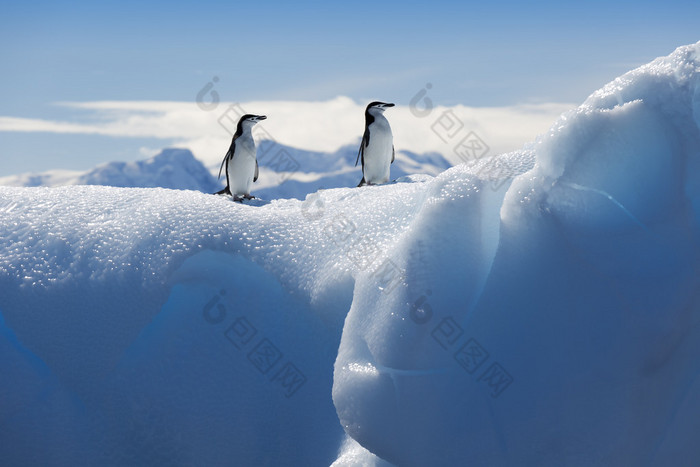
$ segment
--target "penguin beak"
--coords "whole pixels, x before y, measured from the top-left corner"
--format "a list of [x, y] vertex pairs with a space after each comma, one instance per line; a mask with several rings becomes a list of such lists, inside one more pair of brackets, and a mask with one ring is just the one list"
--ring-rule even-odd
[[265, 120], [267, 117], [263, 115], [256, 117], [256, 121], [258, 121]]
[[386, 103], [382, 105], [383, 108], [387, 108], [392, 107], [396, 104], [393, 103]]

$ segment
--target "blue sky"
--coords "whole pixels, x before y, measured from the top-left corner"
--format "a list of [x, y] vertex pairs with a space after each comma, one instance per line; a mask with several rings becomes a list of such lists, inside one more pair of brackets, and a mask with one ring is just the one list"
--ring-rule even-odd
[[[3, 5], [0, 17], [0, 116], [67, 121], [87, 121], [104, 117], [54, 103], [113, 100], [194, 101], [198, 91], [216, 75], [217, 92], [225, 101], [280, 100], [321, 101], [343, 95], [362, 102], [375, 97], [405, 105], [426, 83], [432, 83], [432, 101], [444, 105], [492, 106], [553, 102], [579, 102], [604, 83], [634, 67], [700, 39], [699, 2], [589, 2], [569, 5], [558, 3], [481, 2], [477, 4], [445, 2], [359, 2], [340, 4], [317, 2], [164, 2], [28, 2]], [[108, 160], [139, 158], [138, 146], [158, 144], [157, 138], [127, 138], [61, 133], [0, 131], [0, 176], [23, 171], [56, 168], [83, 169]]]

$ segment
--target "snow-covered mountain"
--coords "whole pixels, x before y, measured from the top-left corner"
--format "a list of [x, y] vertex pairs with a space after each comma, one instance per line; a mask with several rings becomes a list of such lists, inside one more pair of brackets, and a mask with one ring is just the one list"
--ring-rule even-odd
[[[192, 190], [210, 193], [220, 190], [225, 185], [225, 175], [217, 182], [220, 163], [207, 168], [187, 149], [170, 148], [147, 160], [132, 162], [113, 162], [101, 165], [86, 172], [75, 172], [58, 170], [35, 174], [25, 174], [0, 178], [0, 186], [15, 186], [34, 187], [38, 186], [97, 185], [121, 187], [156, 187]], [[357, 146], [346, 146], [333, 153], [324, 153], [293, 148], [272, 141], [264, 140], [259, 142], [258, 153], [260, 172], [259, 180], [253, 186], [253, 194], [264, 199], [287, 198], [303, 199], [307, 195], [320, 189], [356, 186], [362, 177], [360, 165], [354, 166], [357, 155]], [[418, 154], [400, 150], [391, 169], [393, 179], [417, 173], [436, 175], [452, 165], [438, 153]]]
[[[355, 166], [359, 145], [347, 145], [332, 153], [325, 153], [296, 149], [268, 141], [263, 141], [259, 143], [258, 155], [260, 170], [260, 178], [253, 186], [253, 194], [263, 199], [294, 198], [302, 200], [309, 194], [324, 189], [357, 186], [362, 177], [361, 164]], [[420, 174], [437, 175], [453, 165], [441, 155], [436, 153], [418, 154], [407, 151], [398, 151], [394, 162], [391, 166], [391, 179], [396, 179], [412, 174]]]
[[[46, 465], [503, 466], [693, 466], [700, 455], [700, 41], [630, 72], [599, 89], [526, 149], [448, 169], [436, 176], [412, 175], [381, 186], [322, 189], [303, 199], [259, 199], [243, 203], [194, 191], [92, 186], [0, 188], [0, 459], [6, 465]], [[350, 150], [334, 167], [342, 171], [352, 159]]]
[[56, 171], [49, 171], [38, 174], [23, 174], [15, 176], [0, 178], [0, 185], [33, 187], [38, 186], [88, 185], [99, 185], [119, 187], [158, 187], [176, 189], [195, 190], [205, 192], [213, 192], [219, 188], [216, 180], [200, 161], [199, 162], [188, 149], [167, 148], [157, 155], [146, 160], [131, 162], [113, 162], [100, 165], [86, 172]]

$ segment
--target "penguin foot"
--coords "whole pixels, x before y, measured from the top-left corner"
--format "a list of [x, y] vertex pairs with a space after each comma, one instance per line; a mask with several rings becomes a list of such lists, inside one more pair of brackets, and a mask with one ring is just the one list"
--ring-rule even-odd
[[235, 194], [234, 196], [233, 194], [233, 200], [239, 202], [243, 202], [244, 200], [248, 200], [255, 199], [255, 197], [249, 194], [241, 195], [243, 196]]

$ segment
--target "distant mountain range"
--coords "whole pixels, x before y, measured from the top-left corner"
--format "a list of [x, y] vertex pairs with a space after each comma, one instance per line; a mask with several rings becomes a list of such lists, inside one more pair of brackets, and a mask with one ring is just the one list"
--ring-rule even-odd
[[218, 186], [216, 180], [200, 161], [193, 156], [192, 152], [186, 149], [168, 148], [157, 155], [146, 160], [131, 162], [112, 162], [100, 165], [85, 172], [74, 172], [61, 170], [49, 171], [38, 174], [24, 174], [0, 178], [0, 185], [11, 186], [27, 186], [100, 185], [120, 187], [159, 187], [176, 189], [195, 190], [207, 192], [216, 190]]
[[[157, 155], [148, 159], [134, 162], [112, 162], [100, 165], [86, 172], [57, 170], [34, 174], [23, 174], [0, 178], [0, 185], [32, 187], [37, 186], [100, 185], [122, 187], [159, 187], [175, 189], [194, 190], [210, 193], [216, 192], [224, 186], [225, 180], [217, 180], [219, 165], [206, 167], [187, 149], [167, 148]], [[333, 153], [323, 153], [303, 150], [263, 140], [258, 147], [260, 174], [258, 182], [254, 184], [252, 194], [263, 199], [286, 198], [304, 199], [307, 194], [322, 188], [331, 188], [357, 185], [362, 177], [360, 165], [354, 166], [357, 155], [357, 146], [345, 146]], [[423, 174], [436, 175], [450, 167], [450, 163], [438, 153], [417, 154], [406, 151], [396, 153], [396, 159], [391, 168], [392, 179], [412, 174]]]
[[[258, 152], [260, 175], [253, 194], [264, 199], [283, 198], [305, 199], [306, 195], [324, 188], [349, 187], [356, 186], [362, 178], [361, 164], [355, 165], [358, 152], [358, 145], [347, 145], [332, 153], [323, 153], [297, 149], [275, 143], [264, 141], [259, 145]], [[395, 179], [412, 174], [422, 174], [437, 175], [453, 165], [438, 153], [415, 154], [407, 151], [396, 152], [396, 158], [391, 167], [391, 178]]]

